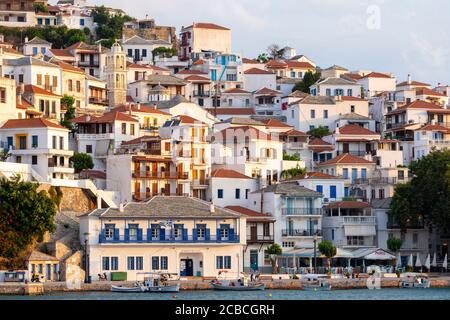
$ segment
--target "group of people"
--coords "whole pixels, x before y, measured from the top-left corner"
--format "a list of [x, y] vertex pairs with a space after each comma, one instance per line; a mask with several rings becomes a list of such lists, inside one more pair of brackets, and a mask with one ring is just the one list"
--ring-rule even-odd
[[250, 281], [253, 283], [254, 282], [259, 282], [260, 280], [260, 272], [258, 269], [255, 273], [251, 273], [250, 277]]

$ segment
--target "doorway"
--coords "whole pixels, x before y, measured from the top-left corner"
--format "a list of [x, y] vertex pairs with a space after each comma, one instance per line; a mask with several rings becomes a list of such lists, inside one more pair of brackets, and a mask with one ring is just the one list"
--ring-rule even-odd
[[258, 251], [256, 250], [251, 250], [250, 253], [250, 266], [253, 271], [257, 271], [259, 266], [258, 265]]
[[180, 262], [180, 276], [188, 277], [191, 276], [192, 278], [193, 274], [193, 260], [191, 259], [181, 259]]

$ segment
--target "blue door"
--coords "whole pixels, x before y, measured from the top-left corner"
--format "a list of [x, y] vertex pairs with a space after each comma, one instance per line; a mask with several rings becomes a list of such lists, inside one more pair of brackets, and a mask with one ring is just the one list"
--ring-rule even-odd
[[317, 185], [316, 187], [316, 191], [322, 194], [323, 194], [323, 186], [321, 185]]
[[191, 259], [181, 259], [180, 264], [180, 276], [184, 276], [185, 277], [189, 276], [193, 276], [193, 260]]
[[330, 198], [332, 199], [336, 199], [337, 197], [337, 190], [336, 186], [330, 186]]
[[357, 169], [352, 169], [352, 182], [356, 182], [355, 181], [357, 178]]
[[258, 269], [258, 251], [256, 250], [251, 250], [250, 253], [250, 264], [251, 268], [253, 271], [257, 271]]

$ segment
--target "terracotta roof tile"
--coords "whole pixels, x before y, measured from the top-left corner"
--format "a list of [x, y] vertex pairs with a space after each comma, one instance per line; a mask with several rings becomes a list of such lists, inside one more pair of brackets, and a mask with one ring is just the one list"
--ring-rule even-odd
[[262, 221], [275, 221], [271, 215], [267, 214], [265, 214], [251, 210], [247, 208], [239, 206], [228, 206], [224, 208], [240, 213], [240, 214], [247, 216], [249, 221], [261, 220]]
[[64, 127], [58, 124], [43, 118], [33, 118], [29, 119], [12, 119], [7, 121], [1, 128], [2, 129], [28, 128], [48, 127], [53, 128], [68, 130]]
[[58, 95], [34, 85], [29, 84], [24, 86], [24, 92], [26, 93], [30, 93], [48, 96], [56, 97], [60, 97], [62, 96]]
[[257, 68], [252, 68], [245, 71], [244, 74], [253, 75], [274, 75], [274, 73], [269, 71], [264, 70]]
[[221, 178], [240, 179], [252, 179], [252, 178], [233, 170], [225, 169], [218, 169], [212, 171], [211, 176], [213, 178]]
[[234, 94], [249, 94], [251, 93], [247, 91], [239, 88], [233, 88], [223, 91], [223, 93]]
[[365, 159], [345, 153], [344, 153], [328, 161], [321, 163], [318, 164], [318, 166], [322, 166], [336, 164], [374, 164], [374, 163]]
[[355, 124], [350, 124], [352, 125], [347, 125], [339, 129], [339, 133], [341, 134], [350, 135], [378, 135], [377, 133], [367, 129], [359, 125]]

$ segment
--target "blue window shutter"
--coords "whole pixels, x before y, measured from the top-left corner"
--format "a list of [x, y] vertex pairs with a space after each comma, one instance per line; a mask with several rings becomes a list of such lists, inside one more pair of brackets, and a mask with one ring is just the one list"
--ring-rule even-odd
[[165, 240], [165, 229], [161, 229], [159, 230], [160, 234], [160, 240], [163, 241]]
[[344, 195], [345, 197], [349, 197], [349, 189], [350, 188], [346, 187], [344, 189]]
[[221, 240], [221, 229], [219, 228], [217, 228], [216, 233], [216, 240], [219, 241]]
[[149, 228], [147, 230], [147, 241], [151, 241], [152, 239], [152, 230], [153, 229]]
[[229, 231], [229, 239], [230, 241], [234, 241], [235, 240], [235, 236], [234, 229], [230, 228]]
[[193, 240], [196, 241], [197, 241], [198, 237], [197, 238], [198, 233], [197, 235], [197, 229], [195, 228], [193, 229], [192, 230]]
[[337, 191], [336, 186], [330, 186], [330, 198], [332, 199], [336, 199], [337, 197]]
[[117, 241], [120, 239], [119, 230], [120, 229], [116, 228], [114, 230], [114, 240]]
[[182, 239], [185, 241], [189, 240], [188, 239], [188, 231], [187, 229], [183, 229], [182, 232]]
[[321, 185], [317, 185], [316, 187], [316, 191], [323, 194], [323, 186]]
[[142, 240], [143, 234], [143, 229], [138, 229], [137, 232], [137, 237], [138, 241], [142, 241], [143, 239]]
[[129, 241], [129, 229], [127, 229], [129, 228], [125, 229], [125, 241]]
[[210, 237], [211, 239], [210, 234], [210, 229], [206, 229], [205, 232], [205, 237], [206, 241], [210, 241]]

